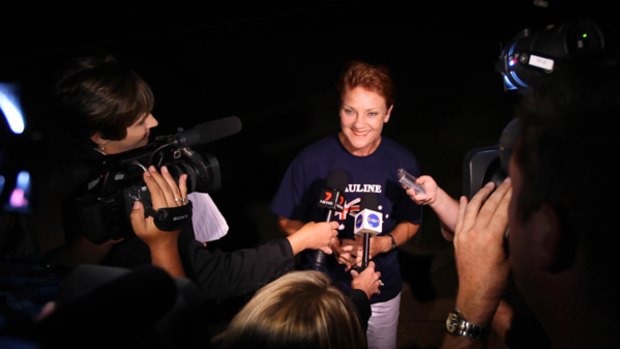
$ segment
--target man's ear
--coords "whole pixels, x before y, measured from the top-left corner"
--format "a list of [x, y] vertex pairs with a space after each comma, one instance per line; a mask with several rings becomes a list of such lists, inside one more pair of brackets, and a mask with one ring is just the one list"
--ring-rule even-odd
[[538, 232], [544, 234], [542, 241], [542, 247], [546, 250], [541, 253], [541, 267], [546, 270], [552, 273], [561, 272], [570, 267], [573, 263], [575, 259], [576, 247], [576, 242], [573, 234], [569, 231], [563, 230], [558, 214], [555, 208], [548, 204], [544, 204], [536, 214], [538, 222], [543, 228]]

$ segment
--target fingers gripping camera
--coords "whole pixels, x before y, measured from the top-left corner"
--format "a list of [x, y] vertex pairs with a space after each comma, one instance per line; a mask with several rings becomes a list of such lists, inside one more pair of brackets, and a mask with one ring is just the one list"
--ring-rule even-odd
[[145, 218], [149, 216], [153, 217], [155, 225], [162, 231], [173, 231], [182, 228], [184, 224], [190, 221], [192, 217], [192, 202], [188, 200], [184, 201], [185, 205], [174, 207], [161, 208], [156, 210], [153, 209], [150, 194], [145, 185], [139, 188], [131, 188], [134, 189], [138, 189], [135, 193], [127, 193], [133, 206], [133, 201], [141, 201], [144, 206], [144, 214]]
[[186, 223], [191, 220], [192, 214], [192, 204], [189, 200], [186, 205], [176, 207], [162, 208], [153, 211], [152, 207], [145, 208], [145, 216], [153, 216], [155, 224], [161, 231], [173, 231], [181, 228]]
[[172, 135], [159, 137], [153, 142], [143, 147], [119, 154], [107, 156], [99, 171], [75, 196], [75, 210], [81, 235], [96, 243], [101, 243], [108, 240], [133, 236], [129, 217], [134, 201], [139, 200], [144, 204], [146, 213], [154, 216], [156, 225], [162, 230], [175, 230], [191, 218], [191, 204], [175, 208], [153, 210], [149, 193], [142, 178], [143, 173], [151, 164], [158, 169], [165, 165], [177, 182], [181, 174], [187, 174], [188, 193], [195, 192], [211, 193], [219, 189], [221, 185], [220, 165], [216, 158], [208, 154], [201, 154], [189, 147], [195, 144], [203, 144], [239, 132], [241, 128], [241, 121], [236, 117], [228, 117], [199, 125], [192, 129]]

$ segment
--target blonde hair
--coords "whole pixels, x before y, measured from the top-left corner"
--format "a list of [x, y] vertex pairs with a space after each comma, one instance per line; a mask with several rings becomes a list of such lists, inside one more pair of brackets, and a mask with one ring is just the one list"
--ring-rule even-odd
[[357, 316], [357, 312], [349, 298], [333, 285], [327, 276], [317, 271], [292, 271], [260, 289], [256, 294], [233, 319], [228, 328], [222, 335], [218, 336], [223, 348], [367, 348], [366, 337]]

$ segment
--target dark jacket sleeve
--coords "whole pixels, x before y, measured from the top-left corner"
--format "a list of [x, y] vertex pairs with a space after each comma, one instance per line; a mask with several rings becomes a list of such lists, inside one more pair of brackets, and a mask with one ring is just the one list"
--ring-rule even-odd
[[231, 252], [209, 251], [196, 241], [189, 244], [186, 265], [186, 272], [189, 278], [196, 282], [207, 300], [217, 300], [241, 296], [255, 291], [266, 284], [294, 268], [294, 257], [291, 245], [286, 238], [281, 238], [270, 241], [255, 248], [243, 249]]
[[361, 325], [364, 331], [367, 331], [368, 321], [371, 315], [371, 310], [370, 301], [367, 296], [364, 292], [358, 289], [350, 289], [349, 296], [353, 303], [357, 311], [357, 315]]

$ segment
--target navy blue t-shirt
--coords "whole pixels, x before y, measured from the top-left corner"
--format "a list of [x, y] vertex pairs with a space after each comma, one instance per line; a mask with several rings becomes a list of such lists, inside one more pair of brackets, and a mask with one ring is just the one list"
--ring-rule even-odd
[[[343, 212], [335, 214], [332, 219], [344, 224], [345, 229], [339, 232], [339, 237], [353, 239], [353, 228], [354, 218], [360, 208], [359, 202], [364, 193], [375, 193], [379, 199], [380, 209], [383, 215], [382, 235], [391, 232], [398, 223], [404, 221], [420, 224], [422, 217], [422, 209], [409, 198], [397, 179], [396, 170], [401, 167], [417, 177], [421, 174], [417, 161], [410, 151], [382, 135], [382, 140], [375, 152], [367, 156], [356, 156], [347, 151], [340, 142], [336, 133], [304, 148], [289, 166], [271, 204], [272, 213], [285, 218], [307, 222], [312, 221], [326, 221], [327, 209], [318, 206], [319, 197], [325, 186], [325, 180], [333, 170], [344, 170], [348, 178], [348, 184], [344, 192], [345, 200]], [[371, 303], [389, 301], [401, 291], [402, 283], [396, 249], [387, 253], [383, 253], [373, 258], [377, 271], [381, 271], [381, 279], [384, 283], [380, 295], [372, 296]], [[350, 288], [351, 277], [349, 272], [344, 272], [344, 265], [338, 264], [334, 256], [328, 256], [328, 266], [330, 275], [337, 284], [344, 289]], [[307, 263], [312, 251], [303, 251], [302, 260]]]

